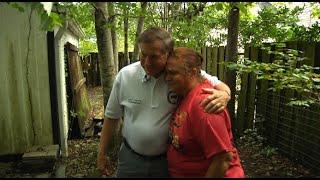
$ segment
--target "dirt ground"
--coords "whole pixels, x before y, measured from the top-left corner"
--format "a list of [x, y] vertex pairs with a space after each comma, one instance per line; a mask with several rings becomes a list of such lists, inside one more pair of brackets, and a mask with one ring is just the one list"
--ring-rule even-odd
[[[69, 157], [60, 159], [58, 163], [66, 165], [66, 177], [101, 177], [101, 173], [97, 170], [96, 161], [97, 153], [99, 141], [99, 136], [95, 136], [87, 137], [83, 139], [78, 139], [68, 140], [68, 152]], [[103, 91], [101, 86], [93, 88], [88, 88], [88, 94], [90, 102], [92, 109], [91, 118], [103, 119], [104, 115], [103, 102]], [[117, 161], [117, 151], [116, 147], [111, 153], [110, 156], [112, 164], [112, 171], [114, 175], [116, 169]], [[91, 122], [85, 122], [85, 126], [88, 127], [90, 126]]]
[[[279, 153], [276, 148], [270, 147], [263, 144], [264, 140], [261, 136], [258, 135], [256, 131], [251, 130], [247, 130], [245, 135], [235, 140], [235, 144], [239, 151], [240, 157], [246, 176], [250, 178], [267, 177], [320, 177], [318, 172], [317, 175], [309, 169], [297, 163], [292, 161]], [[101, 177], [101, 175], [97, 169], [96, 162], [97, 152], [99, 141], [99, 136], [93, 136], [83, 139], [78, 139], [68, 140], [68, 150], [69, 158], [62, 158], [56, 163], [65, 166], [65, 177]], [[90, 101], [94, 109], [93, 116], [100, 119], [103, 115], [102, 91], [101, 87], [96, 87], [88, 90]], [[117, 148], [114, 148], [110, 155], [110, 157], [112, 164], [112, 168], [113, 174], [116, 170], [117, 162]], [[1, 175], [0, 177], [7, 177]], [[90, 125], [90, 122], [86, 123]]]
[[[272, 177], [285, 177], [289, 178], [308, 177], [319, 177], [309, 169], [288, 159], [275, 151], [272, 151], [273, 149], [269, 147], [267, 148], [259, 145], [259, 141], [250, 139], [246, 137], [241, 139], [237, 139], [236, 144], [240, 154], [241, 162], [245, 171], [246, 176], [249, 178]], [[89, 138], [91, 139], [77, 140], [71, 140], [68, 142], [69, 148], [69, 156], [67, 159], [63, 160], [66, 165], [66, 177], [99, 177], [100, 175], [96, 168], [96, 160], [97, 150], [99, 139], [97, 138]], [[115, 172], [117, 163], [116, 162], [117, 156], [111, 157], [112, 161], [113, 172]], [[266, 152], [270, 152], [269, 154]]]
[[246, 176], [250, 178], [265, 177], [285, 177], [289, 178], [312, 177], [316, 177], [315, 173], [311, 170], [303, 166], [296, 162], [292, 161], [283, 155], [278, 152], [276, 148], [271, 147], [265, 144], [263, 137], [257, 134], [256, 130], [247, 130], [243, 136], [235, 140], [235, 143], [238, 149], [242, 164], [245, 171]]

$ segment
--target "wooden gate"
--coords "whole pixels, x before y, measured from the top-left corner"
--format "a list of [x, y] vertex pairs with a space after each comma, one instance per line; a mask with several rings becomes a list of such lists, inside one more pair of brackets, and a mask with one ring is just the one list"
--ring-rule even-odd
[[[69, 72], [69, 75], [68, 73], [69, 78], [70, 88], [72, 96], [72, 101], [68, 108], [70, 110], [68, 111], [73, 111], [70, 115], [76, 118], [74, 118], [76, 125], [77, 126], [68, 126], [72, 128], [73, 128], [78, 126], [80, 131], [80, 136], [83, 136], [85, 133], [85, 125], [88, 121], [89, 120], [92, 109], [91, 108], [85, 83], [86, 79], [84, 77], [80, 60], [77, 47], [73, 46], [72, 44], [68, 43], [66, 46], [68, 60], [67, 60]], [[71, 117], [69, 117], [69, 119], [74, 119]], [[71, 130], [74, 131], [74, 129]], [[74, 123], [73, 121], [72, 124]]]

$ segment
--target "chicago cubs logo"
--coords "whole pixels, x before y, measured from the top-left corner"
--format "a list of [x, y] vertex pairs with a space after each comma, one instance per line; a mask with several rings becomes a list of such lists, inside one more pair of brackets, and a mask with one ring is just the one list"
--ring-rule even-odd
[[167, 99], [169, 103], [173, 104], [177, 104], [178, 100], [178, 95], [172, 91], [169, 91], [168, 96], [167, 94]]

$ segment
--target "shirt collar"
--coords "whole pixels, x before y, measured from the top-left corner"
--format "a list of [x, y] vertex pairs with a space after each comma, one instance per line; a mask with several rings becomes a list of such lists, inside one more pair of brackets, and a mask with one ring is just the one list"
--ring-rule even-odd
[[150, 81], [151, 77], [152, 76], [150, 76], [145, 73], [144, 72], [144, 76], [142, 78], [142, 82], [145, 83], [149, 81]]
[[151, 80], [151, 76], [148, 75], [145, 71], [142, 66], [140, 66], [141, 68], [141, 72], [140, 70], [141, 74], [141, 79], [142, 83], [145, 83], [150, 81]]
[[[150, 82], [153, 77], [147, 74], [143, 68], [144, 67], [140, 66], [141, 68], [141, 81], [144, 83]], [[162, 72], [158, 79], [162, 78], [163, 76], [164, 78], [163, 72]]]

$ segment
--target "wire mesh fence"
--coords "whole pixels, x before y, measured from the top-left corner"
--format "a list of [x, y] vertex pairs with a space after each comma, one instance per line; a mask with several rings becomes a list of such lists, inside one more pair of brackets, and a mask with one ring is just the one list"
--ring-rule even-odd
[[268, 94], [264, 97], [262, 93], [257, 92], [255, 104], [248, 107], [250, 109], [254, 109], [254, 128], [257, 128], [260, 133], [266, 138], [269, 145], [277, 147], [280, 152], [286, 155], [293, 160], [297, 161], [304, 165], [313, 169], [317, 172], [320, 172], [320, 103], [313, 104], [309, 107], [288, 106], [288, 97], [286, 97], [284, 93], [263, 92]]

